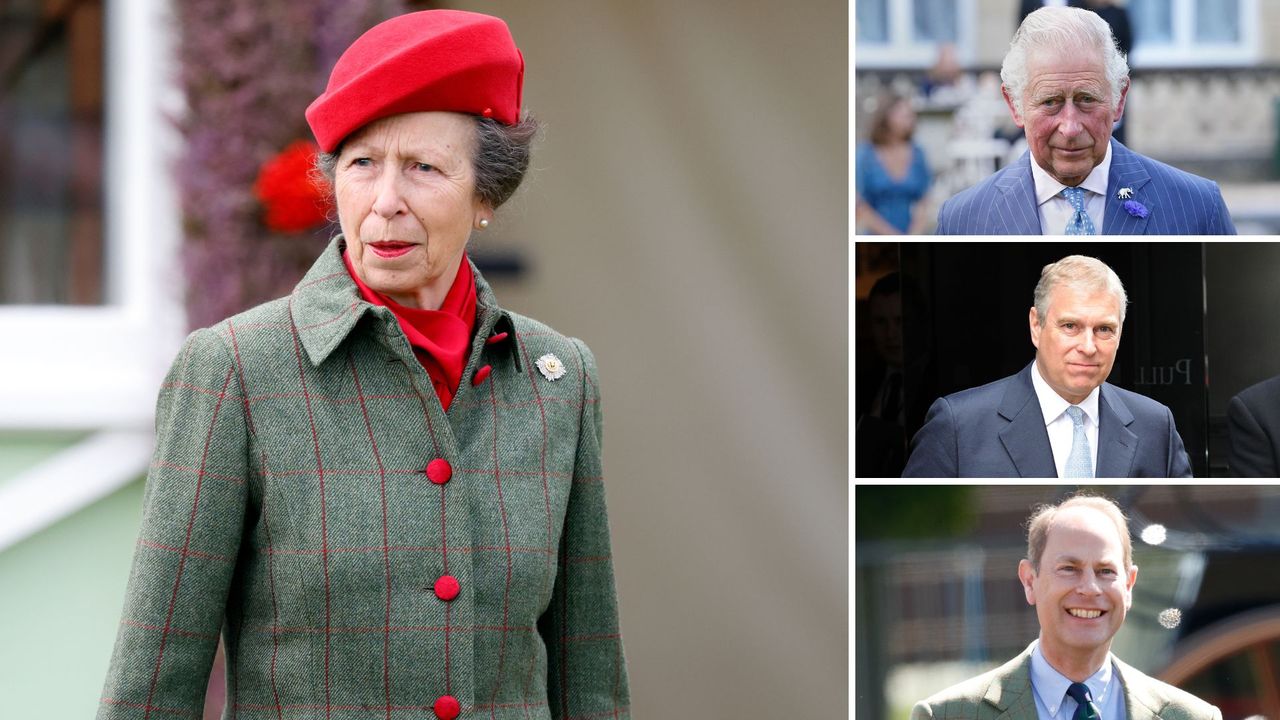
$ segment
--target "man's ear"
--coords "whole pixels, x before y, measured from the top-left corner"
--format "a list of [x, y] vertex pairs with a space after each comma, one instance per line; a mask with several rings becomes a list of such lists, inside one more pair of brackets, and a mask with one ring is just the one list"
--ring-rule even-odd
[[1132, 591], [1136, 582], [1136, 578], [1138, 573], [1138, 566], [1133, 565], [1127, 570], [1126, 587], [1126, 610], [1130, 607], [1132, 600]]
[[1126, 79], [1120, 91], [1120, 97], [1115, 110], [1115, 115], [1113, 119], [1113, 123], [1119, 122], [1122, 118], [1127, 96], [1127, 92], [1130, 87], [1130, 81]]
[[1034, 346], [1038, 349], [1038, 341], [1041, 328], [1039, 322], [1038, 314], [1036, 309], [1033, 305], [1030, 310], [1029, 315], [1029, 321], [1031, 340]]
[[1036, 573], [1029, 560], [1023, 559], [1019, 562], [1018, 571], [1019, 579], [1023, 587], [1026, 600], [1028, 604], [1034, 606], [1036, 602], [1033, 584], [1036, 576]]
[[1015, 125], [1019, 128], [1024, 128], [1024, 122], [1022, 118], [1020, 110], [1016, 101], [1012, 96], [1007, 86], [1003, 85], [1001, 87], [1002, 94], [1011, 113]]

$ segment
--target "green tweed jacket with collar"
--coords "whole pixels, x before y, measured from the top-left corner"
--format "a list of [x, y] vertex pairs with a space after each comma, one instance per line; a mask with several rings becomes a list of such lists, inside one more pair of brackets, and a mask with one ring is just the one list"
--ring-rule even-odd
[[[163, 384], [158, 403], [156, 448], [145, 490], [145, 509], [118, 634], [98, 718], [199, 718], [220, 631], [227, 649], [227, 718], [430, 719], [454, 697], [464, 718], [628, 718], [629, 692], [620, 636], [601, 465], [601, 419], [595, 359], [583, 343], [500, 307], [477, 271], [477, 326], [462, 383], [447, 413], [390, 311], [362, 301], [341, 260], [342, 240], [336, 237], [292, 294], [190, 335]], [[549, 354], [560, 360], [564, 375], [539, 370], [537, 360]]]
[[[1030, 678], [1030, 663], [1034, 642], [1021, 654], [1002, 666], [940, 692], [916, 704], [911, 714], [913, 720], [1039, 720]], [[1127, 720], [1223, 720], [1218, 708], [1180, 689], [1151, 677], [1111, 656], [1125, 691], [1125, 708]]]

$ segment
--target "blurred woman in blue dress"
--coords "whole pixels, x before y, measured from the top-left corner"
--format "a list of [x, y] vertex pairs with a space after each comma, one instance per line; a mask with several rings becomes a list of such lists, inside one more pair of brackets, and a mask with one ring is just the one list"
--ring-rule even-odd
[[856, 185], [856, 221], [860, 232], [880, 235], [917, 234], [924, 232], [927, 216], [922, 203], [932, 179], [922, 148], [912, 141], [916, 123], [916, 114], [908, 98], [891, 95], [880, 100], [871, 120], [870, 141], [859, 145], [855, 159]]

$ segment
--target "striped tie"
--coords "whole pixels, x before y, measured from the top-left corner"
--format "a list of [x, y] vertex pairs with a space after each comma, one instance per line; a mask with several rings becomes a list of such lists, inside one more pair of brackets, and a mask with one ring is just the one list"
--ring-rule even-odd
[[1090, 454], [1090, 448], [1083, 421], [1083, 412], [1080, 407], [1073, 405], [1068, 407], [1066, 411], [1073, 423], [1073, 432], [1072, 443], [1065, 467], [1065, 477], [1070, 478], [1093, 478], [1094, 474]]
[[1101, 720], [1099, 711], [1092, 698], [1089, 688], [1082, 683], [1072, 683], [1067, 690], [1067, 695], [1077, 701], [1077, 708], [1073, 716], [1073, 720]]
[[1068, 221], [1064, 233], [1066, 235], [1092, 235], [1096, 233], [1093, 221], [1084, 209], [1085, 195], [1085, 190], [1078, 187], [1066, 187], [1061, 192], [1062, 196], [1068, 200], [1074, 210], [1074, 212]]

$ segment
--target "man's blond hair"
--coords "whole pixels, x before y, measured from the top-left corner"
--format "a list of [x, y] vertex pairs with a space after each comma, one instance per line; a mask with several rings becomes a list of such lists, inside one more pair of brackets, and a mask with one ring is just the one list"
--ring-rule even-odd
[[1038, 574], [1041, 559], [1047, 542], [1049, 532], [1058, 513], [1064, 510], [1075, 507], [1084, 507], [1096, 510], [1108, 517], [1114, 524], [1120, 537], [1123, 551], [1124, 570], [1133, 567], [1131, 538], [1126, 517], [1118, 505], [1110, 499], [1099, 495], [1079, 494], [1057, 504], [1045, 504], [1037, 507], [1027, 523], [1028, 530], [1027, 541], [1027, 559]]

